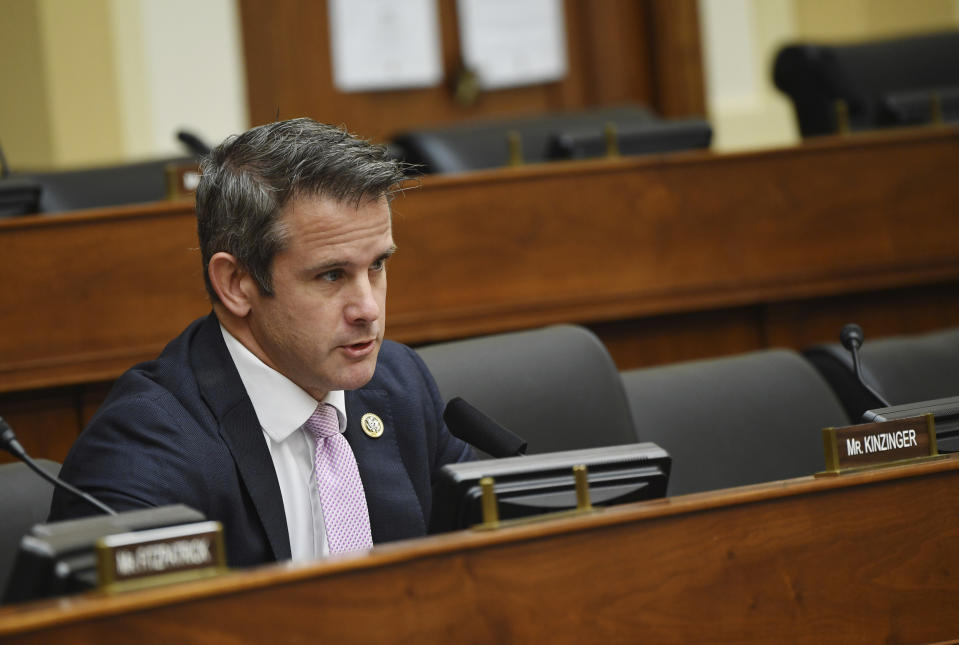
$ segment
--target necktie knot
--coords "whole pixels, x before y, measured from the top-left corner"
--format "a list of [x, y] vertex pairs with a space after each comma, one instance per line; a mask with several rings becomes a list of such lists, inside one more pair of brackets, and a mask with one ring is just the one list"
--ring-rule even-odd
[[313, 434], [316, 439], [320, 439], [329, 437], [339, 433], [339, 424], [337, 414], [334, 407], [325, 403], [320, 403], [312, 415], [306, 422], [305, 427]]

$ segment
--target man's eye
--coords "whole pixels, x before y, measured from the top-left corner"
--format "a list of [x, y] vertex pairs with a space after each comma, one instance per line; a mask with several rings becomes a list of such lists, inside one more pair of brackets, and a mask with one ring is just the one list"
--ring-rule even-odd
[[330, 282], [334, 282], [338, 280], [342, 277], [343, 273], [341, 270], [333, 270], [319, 274], [318, 278], [325, 281]]
[[386, 258], [382, 258], [375, 261], [371, 266], [371, 271], [380, 271], [384, 269], [386, 264]]

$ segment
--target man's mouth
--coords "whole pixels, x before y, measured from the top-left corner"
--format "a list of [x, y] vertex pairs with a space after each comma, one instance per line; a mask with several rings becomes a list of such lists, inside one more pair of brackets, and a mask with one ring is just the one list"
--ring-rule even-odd
[[360, 358], [365, 356], [372, 352], [375, 347], [376, 343], [375, 339], [366, 340], [341, 346], [346, 353], [352, 357]]

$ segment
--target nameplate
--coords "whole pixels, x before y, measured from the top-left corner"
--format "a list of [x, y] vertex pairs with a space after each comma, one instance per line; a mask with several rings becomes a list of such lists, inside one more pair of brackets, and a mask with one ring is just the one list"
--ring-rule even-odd
[[909, 418], [837, 428], [825, 428], [822, 432], [826, 466], [825, 474], [835, 474], [847, 471], [893, 464], [938, 456], [934, 421], [932, 413]]
[[196, 163], [171, 163], [166, 165], [165, 171], [166, 173], [167, 195], [168, 200], [179, 200], [193, 198], [200, 179], [199, 165]]
[[206, 521], [196, 523], [106, 536], [98, 540], [96, 545], [100, 588], [109, 591], [120, 591], [207, 577], [227, 571], [222, 528], [220, 522]]

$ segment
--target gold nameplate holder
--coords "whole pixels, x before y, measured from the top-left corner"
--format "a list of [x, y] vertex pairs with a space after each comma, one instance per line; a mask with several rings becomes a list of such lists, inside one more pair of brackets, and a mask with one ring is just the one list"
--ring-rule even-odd
[[98, 540], [96, 545], [99, 580], [98, 585], [100, 589], [113, 593], [209, 577], [227, 572], [222, 526], [219, 522], [207, 521], [188, 524], [106, 536]]
[[471, 527], [476, 530], [491, 530], [508, 526], [528, 524], [545, 520], [568, 517], [596, 512], [598, 509], [591, 504], [588, 479], [588, 471], [586, 465], [574, 465], [572, 469], [574, 479], [577, 504], [575, 509], [553, 512], [526, 517], [506, 520], [499, 520], [498, 502], [494, 488], [495, 484], [493, 477], [484, 477], [480, 480], [482, 512], [483, 519], [482, 523]]
[[888, 466], [945, 458], [938, 453], [934, 419], [932, 413], [909, 418], [836, 428], [825, 428], [822, 432], [826, 470], [816, 475], [834, 475]]

